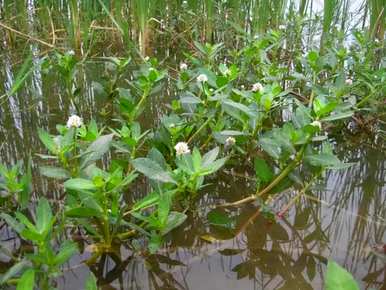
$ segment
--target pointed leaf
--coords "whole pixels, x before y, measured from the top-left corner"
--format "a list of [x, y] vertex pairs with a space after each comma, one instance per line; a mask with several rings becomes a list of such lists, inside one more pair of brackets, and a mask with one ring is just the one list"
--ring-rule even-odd
[[326, 290], [358, 290], [360, 289], [357, 283], [354, 279], [352, 275], [343, 268], [333, 261], [331, 259], [328, 263], [327, 267], [326, 282]]
[[33, 269], [27, 269], [29, 270], [25, 271], [19, 280], [17, 286], [16, 290], [33, 290], [35, 283], [35, 270]]
[[105, 135], [101, 136], [91, 144], [90, 145], [85, 152], [81, 162], [81, 168], [85, 168], [92, 163], [102, 158], [103, 155], [108, 152], [109, 149], [113, 138], [113, 134], [108, 134], [110, 135]]
[[66, 181], [64, 184], [65, 189], [70, 190], [95, 190], [96, 188], [95, 184], [91, 181], [86, 179], [78, 178], [74, 178]]
[[42, 166], [39, 168], [41, 174], [47, 177], [58, 179], [67, 179], [71, 177], [70, 173], [66, 170], [62, 168], [47, 166]]
[[132, 164], [136, 170], [142, 173], [149, 178], [155, 180], [159, 181], [164, 182], [176, 183], [168, 172], [163, 169], [159, 164], [152, 160], [148, 158], [138, 158], [134, 160], [133, 159]]

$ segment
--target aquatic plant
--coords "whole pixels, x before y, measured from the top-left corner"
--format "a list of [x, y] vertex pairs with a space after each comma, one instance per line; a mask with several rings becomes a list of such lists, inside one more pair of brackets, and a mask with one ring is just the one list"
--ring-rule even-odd
[[[363, 13], [370, 13], [369, 24], [366, 14], [361, 15], [364, 27], [352, 24], [348, 9], [349, 1], [324, 1], [323, 12], [314, 14], [313, 1], [211, 1], [99, 1], [76, 2], [38, 1], [32, 5], [47, 19], [30, 25], [43, 34], [25, 33], [24, 5], [4, 1], [4, 18], [0, 24], [4, 31], [5, 52], [27, 43], [34, 53], [24, 61], [14, 81], [10, 83], [0, 101], [5, 102], [29, 85], [39, 83], [38, 71], [43, 77], [54, 76], [59, 89], [64, 89], [70, 104], [54, 132], [49, 117], [38, 115], [38, 135], [45, 148], [38, 156], [40, 175], [50, 178], [59, 194], [50, 202], [32, 189], [31, 165], [0, 166], [1, 220], [15, 232], [22, 242], [33, 246], [30, 254], [22, 249], [9, 255], [13, 267], [1, 276], [0, 284], [17, 284], [19, 289], [32, 289], [35, 284], [42, 289], [51, 289], [63, 269], [63, 265], [78, 250], [73, 242], [60, 242], [64, 236], [77, 235], [92, 254], [85, 262], [89, 265], [103, 264], [108, 255], [118, 266], [124, 251], [145, 256], [146, 261], [167, 259], [154, 254], [179, 231], [189, 215], [196, 215], [199, 198], [218, 198], [208, 206], [217, 208], [207, 213], [207, 208], [201, 210], [208, 219], [201, 221], [204, 232], [209, 225], [228, 230], [229, 236], [238, 235], [261, 214], [273, 224], [271, 232], [262, 234], [264, 241], [276, 230], [282, 234], [285, 230], [274, 219], [284, 220], [291, 208], [303, 198], [311, 198], [310, 191], [328, 170], [337, 170], [353, 165], [341, 161], [335, 154], [335, 137], [360, 119], [383, 114], [385, 93], [384, 42], [384, 13], [381, 1], [368, 1]], [[225, 172], [233, 172], [239, 165], [253, 181], [243, 196], [225, 196], [220, 192], [208, 190], [216, 177]], [[269, 273], [270, 260], [259, 251], [233, 269], [241, 277], [247, 276], [244, 266], [248, 263], [255, 267], [260, 262]], [[332, 261], [328, 266], [327, 285], [340, 284], [355, 285]], [[238, 207], [251, 201], [258, 207], [243, 225], [236, 227], [239, 213], [224, 207]], [[278, 210], [271, 207], [277, 196], [284, 196], [291, 187], [295, 192]], [[311, 263], [310, 280], [314, 276], [316, 257], [308, 256], [295, 261]], [[104, 104], [100, 107], [93, 102], [82, 108], [83, 99], [89, 95]], [[86, 289], [97, 289], [97, 279], [92, 274], [86, 284]], [[100, 66], [97, 75], [90, 73], [92, 66]], [[157, 278], [161, 275], [152, 269], [148, 273]], [[160, 49], [155, 45], [161, 41], [166, 44]], [[43, 46], [49, 50], [36, 52]], [[248, 243], [253, 234], [247, 233]], [[55, 100], [55, 92], [48, 97]]]
[[35, 284], [45, 290], [52, 289], [55, 276], [59, 276], [60, 270], [60, 266], [66, 262], [77, 252], [77, 247], [75, 243], [71, 241], [65, 241], [56, 249], [54, 240], [57, 234], [61, 234], [61, 228], [56, 226], [60, 214], [54, 215], [47, 199], [40, 198], [37, 205], [35, 215], [35, 220], [31, 222], [22, 212], [17, 211], [13, 216], [3, 213], [2, 212], [1, 216], [23, 240], [32, 244], [32, 252], [26, 253], [20, 257], [10, 257], [15, 260], [15, 264], [2, 276], [1, 284], [8, 283], [19, 274], [20, 276], [17, 281], [17, 289], [33, 289]]

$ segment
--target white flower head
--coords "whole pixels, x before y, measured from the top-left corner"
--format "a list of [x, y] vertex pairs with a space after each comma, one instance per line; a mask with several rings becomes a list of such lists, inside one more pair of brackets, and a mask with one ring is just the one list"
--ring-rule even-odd
[[190, 153], [190, 150], [187, 143], [185, 142], [179, 142], [175, 145], [176, 155], [178, 156], [183, 154], [187, 154]]
[[262, 91], [263, 89], [263, 85], [260, 83], [256, 83], [252, 85], [252, 91], [255, 92]]
[[245, 89], [245, 86], [243, 85], [241, 85], [241, 89]]
[[207, 82], [208, 81], [208, 77], [204, 74], [200, 74], [197, 78], [197, 81], [201, 83]]
[[350, 78], [349, 78], [345, 80], [346, 85], [352, 85], [353, 84], [353, 80]]
[[144, 59], [145, 61], [149, 61], [151, 59], [149, 58], [151, 57], [148, 56], [144, 57]]
[[228, 137], [225, 141], [225, 146], [229, 147], [233, 146], [236, 142], [235, 138], [233, 137]]
[[319, 130], [323, 129], [322, 128], [321, 122], [316, 120], [311, 123], [311, 125], [320, 129]]
[[78, 128], [82, 126], [83, 124], [83, 119], [76, 115], [71, 115], [73, 116], [70, 116], [68, 120], [66, 125], [68, 129], [69, 128]]
[[67, 53], [68, 55], [73, 56], [75, 55], [75, 51], [73, 50], [69, 50]]
[[183, 70], [181, 71], [186, 70], [188, 69], [188, 65], [186, 63], [182, 62], [182, 64], [181, 62], [179, 68], [180, 66], [180, 70]]
[[280, 24], [278, 28], [281, 30], [285, 30], [286, 28], [286, 26], [282, 24], [281, 25]]

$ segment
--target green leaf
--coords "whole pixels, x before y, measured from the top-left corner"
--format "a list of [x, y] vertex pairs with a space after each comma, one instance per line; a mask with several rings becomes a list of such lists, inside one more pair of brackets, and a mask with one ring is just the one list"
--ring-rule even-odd
[[193, 95], [189, 96], [184, 96], [180, 98], [180, 102], [182, 103], [189, 104], [197, 104], [202, 102], [199, 98]]
[[2, 275], [0, 281], [0, 285], [6, 283], [7, 281], [15, 276], [25, 268], [29, 263], [27, 260], [23, 260], [15, 264], [4, 273], [4, 275]]
[[45, 235], [41, 234], [36, 231], [32, 229], [29, 229], [25, 228], [20, 234], [20, 235], [24, 240], [31, 241], [36, 243], [43, 242], [45, 238]]
[[19, 223], [16, 219], [9, 215], [5, 213], [1, 213], [0, 216], [8, 225], [9, 226], [14, 229], [17, 233], [21, 233], [23, 231], [24, 227], [21, 223]]
[[216, 147], [214, 148], [205, 154], [204, 155], [202, 158], [202, 167], [206, 167], [210, 165], [214, 162], [217, 157], [219, 153], [219, 147]]
[[53, 138], [45, 131], [39, 128], [38, 131], [38, 135], [40, 139], [45, 146], [51, 153], [56, 154], [57, 152], [57, 146]]
[[97, 281], [96, 278], [92, 272], [90, 272], [90, 274], [86, 281], [85, 289], [88, 290], [96, 290], [98, 289], [97, 285]]
[[215, 209], [208, 213], [207, 218], [210, 224], [227, 228], [232, 228], [233, 224], [233, 221], [223, 210]]
[[178, 212], [171, 211], [169, 214], [166, 226], [160, 231], [161, 235], [165, 235], [166, 234], [180, 225], [185, 221], [187, 217], [185, 214]]
[[132, 208], [132, 211], [136, 211], [153, 206], [158, 203], [160, 197], [159, 194], [155, 193], [152, 193], [145, 196], [145, 197], [134, 204]]
[[349, 111], [345, 112], [340, 112], [332, 114], [329, 116], [322, 119], [320, 120], [323, 121], [333, 121], [347, 118], [351, 117], [354, 113], [353, 111]]
[[55, 256], [54, 261], [55, 265], [57, 266], [61, 265], [67, 261], [78, 251], [77, 246], [74, 242], [69, 241], [65, 241], [61, 247], [60, 248], [59, 253]]
[[17, 286], [16, 290], [33, 290], [35, 283], [35, 270], [33, 269], [27, 269], [29, 270], [25, 271], [19, 280]]
[[92, 163], [100, 159], [106, 153], [107, 153], [110, 147], [113, 137], [114, 134], [108, 134], [110, 135], [105, 135], [101, 136], [96, 140], [92, 143], [90, 145], [86, 150], [82, 159], [80, 167], [85, 168]]
[[325, 96], [319, 96], [314, 100], [313, 104], [313, 108], [315, 113], [318, 117], [320, 117], [329, 113], [333, 111], [337, 105], [337, 102], [333, 101], [329, 101]]
[[306, 161], [313, 166], [317, 166], [326, 167], [330, 168], [336, 166], [340, 166], [342, 163], [335, 155], [327, 153], [322, 153], [318, 154], [310, 155], [305, 156], [305, 161]]
[[149, 241], [148, 247], [151, 254], [154, 254], [161, 246], [163, 241], [161, 236], [157, 234], [152, 234]]
[[273, 173], [270, 167], [265, 160], [259, 157], [256, 157], [254, 161], [255, 172], [257, 177], [262, 181], [265, 183], [266, 183], [272, 180], [273, 176]]
[[213, 162], [209, 165], [205, 167], [202, 167], [200, 174], [201, 176], [211, 174], [215, 172], [221, 168], [225, 163], [228, 159], [229, 158], [226, 157], [219, 159]]
[[292, 120], [296, 128], [302, 128], [309, 124], [311, 121], [309, 109], [308, 109], [303, 105], [300, 103], [299, 102], [298, 107], [292, 117]]
[[[242, 112], [249, 116], [253, 117], [253, 113], [251, 111], [248, 107], [241, 103], [236, 102], [227, 99], [223, 101], [223, 105], [228, 108], [234, 110], [232, 109], [237, 110]], [[229, 114], [229, 111], [228, 112]]]
[[167, 171], [164, 170], [159, 164], [152, 160], [148, 158], [138, 158], [134, 160], [132, 160], [132, 164], [136, 170], [142, 173], [149, 178], [155, 180], [162, 182], [165, 182], [176, 183], [176, 182]]
[[45, 233], [46, 233], [50, 230], [52, 222], [53, 217], [52, 216], [52, 211], [50, 206], [48, 200], [44, 198], [40, 198], [37, 208], [36, 213], [36, 229], [40, 234]]
[[45, 176], [50, 178], [61, 179], [67, 179], [71, 177], [70, 173], [66, 170], [62, 168], [47, 166], [42, 166], [38, 169], [40, 169], [40, 173]]
[[95, 208], [87, 207], [77, 207], [67, 210], [65, 213], [66, 216], [71, 217], [79, 218], [86, 217], [98, 217], [102, 216], [102, 213], [96, 209]]
[[270, 156], [276, 159], [280, 159], [281, 153], [281, 148], [277, 141], [272, 138], [268, 137], [262, 137], [261, 139], [260, 137], [259, 143], [263, 150], [267, 152]]
[[160, 195], [160, 196], [158, 204], [158, 216], [159, 222], [163, 225], [165, 224], [168, 218], [169, 213], [171, 206], [172, 201], [171, 196], [171, 194], [167, 192], [165, 192]]
[[65, 189], [70, 190], [96, 190], [96, 188], [95, 184], [91, 181], [86, 179], [78, 178], [74, 178], [66, 181], [64, 184]]
[[327, 267], [326, 282], [326, 290], [360, 290], [360, 289], [357, 283], [354, 279], [352, 275], [343, 268], [333, 261], [329, 260]]
[[160, 151], [154, 147], [149, 151], [149, 152], [147, 157], [159, 164], [165, 171], [167, 168], [167, 163], [164, 157]]

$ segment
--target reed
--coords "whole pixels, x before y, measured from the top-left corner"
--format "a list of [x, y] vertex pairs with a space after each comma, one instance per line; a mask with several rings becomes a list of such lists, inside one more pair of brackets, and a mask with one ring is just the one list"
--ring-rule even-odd
[[369, 26], [370, 37], [373, 39], [383, 40], [384, 38], [385, 33], [386, 17], [386, 0], [368, 0], [368, 4], [370, 20], [370, 28]]

